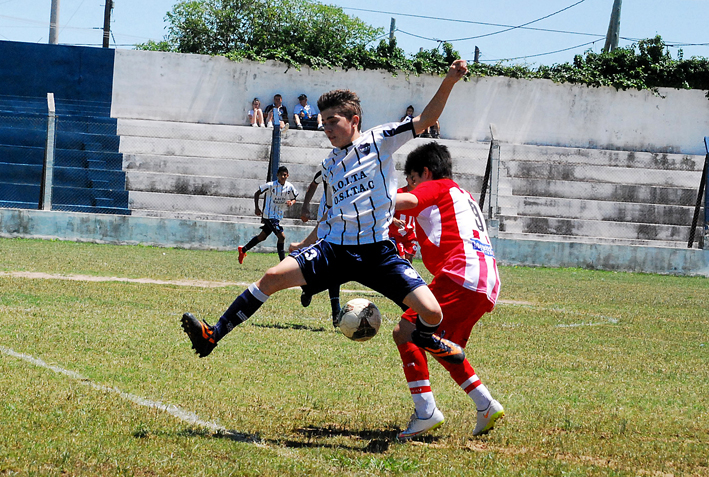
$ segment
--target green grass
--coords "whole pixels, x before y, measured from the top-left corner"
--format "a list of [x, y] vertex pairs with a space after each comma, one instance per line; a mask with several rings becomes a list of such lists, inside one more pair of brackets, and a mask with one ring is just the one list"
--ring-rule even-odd
[[[149, 476], [234, 475], [258, 476], [345, 475], [490, 476], [709, 475], [709, 280], [703, 279], [565, 269], [501, 267], [503, 302], [474, 328], [467, 352], [478, 374], [507, 409], [503, 424], [487, 436], [471, 438], [475, 420], [474, 405], [438, 364], [431, 363], [431, 382], [446, 423], [428, 436], [411, 443], [396, 443], [395, 436], [413, 409], [391, 332], [400, 312], [382, 296], [368, 295], [381, 309], [385, 319], [380, 334], [367, 343], [350, 342], [331, 327], [326, 293], [318, 296], [307, 310], [300, 307], [298, 290], [279, 292], [252, 318], [229, 335], [207, 359], [196, 358], [178, 323], [184, 310], [214, 321], [242, 290], [241, 286], [210, 288], [135, 283], [30, 279], [7, 275], [16, 271], [177, 280], [252, 282], [277, 261], [275, 255], [249, 254], [244, 266], [238, 264], [235, 253], [4, 239], [0, 248], [0, 346], [76, 373], [70, 377], [0, 351], [0, 476], [26, 475]], [[175, 406], [233, 431], [225, 435], [194, 426], [165, 412], [137, 404], [106, 388]], [[348, 292], [342, 300], [362, 295]], [[363, 289], [352, 282], [343, 288]]]

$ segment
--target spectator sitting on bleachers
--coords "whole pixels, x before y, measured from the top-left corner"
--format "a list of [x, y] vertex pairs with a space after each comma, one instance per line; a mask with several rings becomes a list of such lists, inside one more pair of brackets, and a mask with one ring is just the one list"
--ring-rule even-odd
[[260, 101], [257, 97], [252, 102], [252, 109], [248, 113], [249, 121], [252, 127], [265, 127], [264, 116], [263, 112], [260, 106]]
[[[433, 125], [420, 134], [420, 137], [425, 138], [440, 138], [440, 125], [439, 121], [436, 121], [435, 125]], [[411, 121], [414, 117], [414, 109], [413, 105], [409, 105], [406, 110], [405, 115], [399, 121], [403, 123]]]
[[297, 129], [320, 130], [320, 131], [324, 130], [322, 123], [322, 117], [316, 106], [308, 104], [307, 95], [301, 94], [298, 98], [299, 104], [294, 107], [294, 119]]
[[274, 96], [274, 103], [266, 107], [264, 113], [267, 117], [266, 121], [268, 127], [272, 127], [274, 119], [274, 109], [277, 111], [280, 122], [280, 128], [283, 130], [287, 129], [289, 124], [288, 119], [288, 114], [286, 106], [282, 104], [282, 97], [279, 93]]

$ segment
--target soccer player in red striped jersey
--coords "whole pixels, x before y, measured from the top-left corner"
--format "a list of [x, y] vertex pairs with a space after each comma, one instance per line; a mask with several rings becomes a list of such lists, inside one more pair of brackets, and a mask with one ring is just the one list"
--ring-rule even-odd
[[[469, 192], [461, 188], [451, 179], [453, 162], [446, 146], [433, 142], [418, 147], [409, 154], [405, 166], [405, 172], [416, 187], [410, 192], [397, 194], [396, 208], [416, 217], [416, 234], [424, 264], [434, 277], [428, 286], [442, 307], [443, 319], [438, 330], [441, 336], [465, 348], [472, 329], [485, 312], [492, 312], [501, 286], [493, 250], [480, 209]], [[399, 439], [407, 439], [437, 427], [443, 423], [443, 414], [437, 408], [430, 385], [426, 353], [411, 340], [417, 317], [416, 313], [409, 309], [392, 332], [403, 362], [404, 371], [415, 406], [415, 411], [407, 428], [399, 434]], [[455, 381], [473, 400], [477, 409], [477, 423], [472, 435], [481, 435], [492, 429], [496, 421], [504, 415], [504, 409], [483, 384], [466, 358], [462, 363], [450, 363], [437, 358]]]
[[[394, 215], [393, 221], [389, 228], [389, 236], [394, 242], [401, 257], [412, 263], [418, 248], [415, 232], [415, 218], [405, 212], [397, 210]], [[398, 189], [396, 193], [410, 192], [414, 187], [409, 176], [406, 176], [407, 186]]]

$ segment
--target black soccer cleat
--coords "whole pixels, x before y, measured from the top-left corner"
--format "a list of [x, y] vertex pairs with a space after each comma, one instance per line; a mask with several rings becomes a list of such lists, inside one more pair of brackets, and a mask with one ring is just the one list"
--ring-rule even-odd
[[301, 304], [303, 307], [307, 307], [311, 304], [312, 296], [312, 295], [303, 290], [300, 297]]
[[412, 342], [429, 353], [436, 358], [454, 364], [461, 364], [465, 359], [465, 353], [462, 347], [446, 339], [440, 337], [434, 334], [427, 336], [422, 336], [417, 329], [412, 334]]
[[200, 321], [190, 313], [184, 313], [181, 321], [183, 329], [190, 339], [193, 348], [200, 358], [208, 356], [217, 344], [214, 335], [213, 327], [203, 321]]

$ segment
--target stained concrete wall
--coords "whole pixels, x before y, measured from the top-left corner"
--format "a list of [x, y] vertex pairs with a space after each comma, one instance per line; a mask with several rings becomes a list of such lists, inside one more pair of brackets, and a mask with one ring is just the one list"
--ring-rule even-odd
[[[501, 141], [507, 143], [607, 149], [615, 150], [704, 154], [703, 137], [709, 134], [709, 101], [703, 91], [663, 89], [656, 95], [648, 91], [617, 91], [610, 87], [594, 88], [577, 85], [557, 84], [547, 80], [523, 80], [499, 77], [479, 78], [457, 85], [441, 118], [443, 134], [447, 138], [474, 141], [489, 141], [489, 123], [496, 123]], [[364, 128], [399, 119], [408, 104], [413, 104], [419, 113], [440, 85], [440, 77], [396, 75], [380, 71], [350, 71], [295, 69], [279, 63], [233, 62], [222, 57], [125, 50], [116, 50], [112, 116], [119, 118], [149, 119], [220, 124], [245, 124], [247, 112], [254, 97], [259, 96], [265, 108], [275, 93], [281, 93], [290, 113], [300, 93], [306, 93], [313, 103], [322, 92], [337, 88], [350, 88], [361, 96], [364, 112]]]

